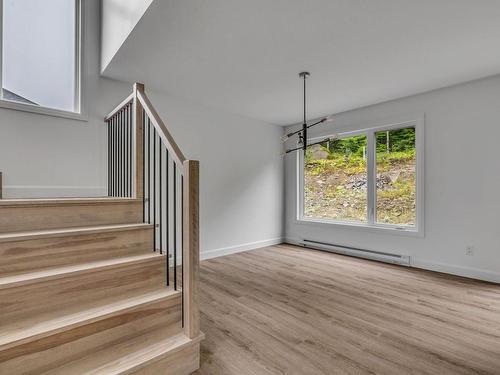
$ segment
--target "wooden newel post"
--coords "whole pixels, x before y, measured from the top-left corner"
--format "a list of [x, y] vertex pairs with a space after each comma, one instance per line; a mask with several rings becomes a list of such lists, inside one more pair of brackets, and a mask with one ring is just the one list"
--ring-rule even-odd
[[183, 265], [184, 269], [182, 282], [184, 305], [184, 332], [186, 336], [192, 339], [197, 337], [200, 333], [200, 318], [198, 301], [199, 265], [199, 161], [187, 160], [183, 164], [184, 177], [183, 190]]
[[144, 176], [143, 163], [143, 109], [138, 97], [138, 92], [144, 92], [144, 85], [141, 83], [135, 83], [133, 87], [133, 126], [134, 148], [135, 156], [133, 160], [134, 163], [135, 179], [133, 183], [134, 187], [133, 194], [134, 198], [143, 198], [144, 191], [143, 180]]

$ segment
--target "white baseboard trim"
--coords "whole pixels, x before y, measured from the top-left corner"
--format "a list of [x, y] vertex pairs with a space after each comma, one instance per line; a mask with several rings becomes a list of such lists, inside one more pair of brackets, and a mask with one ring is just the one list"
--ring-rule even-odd
[[475, 268], [448, 264], [426, 260], [411, 257], [411, 267], [419, 268], [428, 270], [450, 274], [485, 281], [496, 283], [500, 283], [500, 273], [495, 272], [493, 271]]
[[82, 197], [107, 196], [107, 188], [102, 186], [89, 186], [85, 187], [79, 186], [66, 186], [62, 185], [58, 186], [52, 186], [42, 185], [38, 186], [34, 185], [5, 185], [3, 188], [3, 198], [51, 198], [56, 197], [60, 198], [69, 197]]
[[[432, 261], [411, 257], [410, 258], [410, 267], [445, 273], [448, 274], [496, 283], [500, 283], [500, 273], [488, 270], [481, 269], [448, 264]], [[289, 244], [301, 246], [301, 240], [296, 238], [288, 237], [283, 240], [284, 242]]]
[[283, 243], [283, 238], [279, 237], [279, 238], [257, 241], [228, 247], [203, 251], [200, 254], [200, 259], [205, 260], [232, 254], [251, 250], [263, 247], [275, 245]]

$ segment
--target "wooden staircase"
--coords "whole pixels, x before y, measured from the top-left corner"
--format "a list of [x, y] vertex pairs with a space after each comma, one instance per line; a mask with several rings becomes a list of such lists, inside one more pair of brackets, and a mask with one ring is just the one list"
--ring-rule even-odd
[[[182, 271], [173, 273], [170, 260], [155, 247], [158, 226], [145, 219], [145, 198], [141, 193], [145, 188], [134, 184], [142, 180], [134, 177], [130, 197], [43, 199], [0, 199], [0, 374], [188, 374], [199, 368], [199, 344], [204, 335], [199, 331], [199, 314], [197, 310], [198, 234], [197, 163], [179, 159], [187, 165], [183, 175]], [[137, 163], [134, 175], [142, 175], [142, 163]], [[181, 279], [174, 283], [175, 274]], [[133, 106], [141, 106], [137, 99]]]

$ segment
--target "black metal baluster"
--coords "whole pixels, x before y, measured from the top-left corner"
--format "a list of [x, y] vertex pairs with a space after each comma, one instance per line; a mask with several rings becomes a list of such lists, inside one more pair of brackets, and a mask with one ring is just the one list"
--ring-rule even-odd
[[118, 119], [116, 114], [113, 121], [114, 123], [114, 137], [115, 141], [114, 152], [114, 168], [115, 188], [114, 196], [118, 196], [118, 167], [118, 152], [117, 154], [118, 146], [118, 127], [117, 125]]
[[121, 127], [122, 123], [121, 109], [118, 116], [118, 196], [121, 197], [122, 195], [122, 157], [121, 159], [122, 153], [123, 142], [122, 139], [122, 131]]
[[107, 181], [107, 192], [108, 198], [110, 195], [110, 143], [111, 145], [110, 138], [110, 133], [111, 135], [110, 129], [110, 125], [109, 121], [106, 121], [107, 129]]
[[123, 108], [120, 112], [120, 126], [119, 124], [120, 132], [120, 151], [119, 155], [120, 161], [120, 197], [124, 197], [124, 183], [123, 185], [124, 177], [124, 157], [123, 159], [124, 143], [125, 145], [124, 138], [123, 125], [124, 115]]
[[127, 155], [128, 145], [127, 114], [127, 107], [125, 107], [123, 111], [123, 136], [124, 140], [123, 147], [123, 177], [124, 175], [123, 182], [123, 195], [124, 197], [128, 196], [127, 184], [128, 176], [128, 159]]
[[129, 155], [129, 197], [132, 197], [133, 193], [133, 171], [132, 167], [133, 163], [133, 138], [134, 140], [133, 133], [132, 109], [132, 105], [133, 104], [129, 103]]
[[151, 195], [151, 189], [150, 166], [150, 148], [151, 144], [150, 129], [151, 127], [150, 120], [148, 117], [148, 223], [151, 223], [150, 217]]
[[163, 254], [163, 234], [162, 219], [163, 217], [162, 192], [162, 143], [160, 138], [159, 143], [159, 241], [160, 247], [159, 245], [160, 254]]
[[169, 199], [169, 165], [170, 167], [169, 158], [169, 153], [167, 148], [166, 151], [166, 189], [166, 248], [167, 280], [167, 286], [171, 285], [170, 284], [170, 262], [169, 258], [170, 254], [169, 250], [170, 246], [170, 239], [169, 235], [170, 231], [170, 222]]
[[126, 195], [125, 183], [126, 179], [126, 162], [125, 151], [127, 142], [126, 138], [125, 123], [126, 118], [125, 117], [125, 109], [122, 109], [121, 117], [122, 119], [121, 129], [122, 135], [122, 151], [121, 155], [122, 161], [122, 197], [125, 197]]
[[124, 178], [123, 179], [124, 183], [123, 192], [123, 196], [128, 196], [127, 184], [128, 176], [128, 158], [127, 156], [128, 144], [127, 115], [127, 107], [125, 107], [123, 111], [123, 133], [124, 137], [123, 152], [123, 174]]
[[110, 195], [113, 196], [113, 136], [112, 119], [109, 120], [110, 136], [110, 167], [109, 171], [110, 177]]
[[125, 196], [128, 197], [130, 196], [129, 182], [130, 178], [129, 170], [130, 156], [130, 146], [129, 148], [130, 142], [129, 117], [129, 105], [127, 104], [125, 108], [125, 128], [126, 139], [125, 150], [126, 150], [125, 154], [126, 164], [125, 162], [126, 167], [125, 171], [126, 175], [125, 184], [125, 189], [126, 193]]
[[173, 258], [174, 256], [174, 290], [177, 290], [177, 208], [177, 201], [176, 199], [177, 189], [176, 174], [177, 176], [176, 168], [176, 164], [174, 160], [173, 165], [173, 237], [174, 253]]
[[146, 128], [145, 110], [142, 110], [142, 132], [143, 148], [142, 152], [143, 170], [142, 182], [143, 192], [143, 222], [147, 222], [145, 221], [146, 203], [146, 196], [145, 175], [146, 167], [145, 150]]
[[115, 149], [116, 167], [116, 172], [115, 170], [116, 176], [116, 196], [119, 196], [119, 146], [120, 142], [119, 141], [119, 115], [117, 114], [115, 119], [115, 123], [116, 143]]
[[128, 140], [127, 145], [126, 149], [127, 149], [126, 155], [127, 161], [127, 178], [126, 183], [127, 197], [131, 197], [131, 189], [130, 182], [131, 178], [130, 169], [131, 158], [130, 160], [131, 150], [131, 146], [130, 148], [131, 142], [130, 121], [129, 105], [127, 105], [126, 109], [127, 119], [126, 124], [127, 142]]
[[118, 113], [117, 116], [115, 120], [116, 122], [116, 179], [117, 177], [116, 186], [116, 196], [119, 197], [120, 195], [120, 184], [121, 178], [120, 169], [121, 163], [120, 158], [121, 140], [120, 135], [121, 137], [120, 130], [120, 117]]
[[121, 193], [120, 196], [123, 197], [125, 192], [124, 189], [124, 165], [125, 161], [123, 155], [125, 142], [124, 137], [125, 135], [123, 130], [124, 120], [124, 112], [122, 107], [120, 114], [120, 152], [119, 156], [120, 160], [120, 189]]
[[127, 180], [128, 188], [128, 196], [131, 197], [132, 195], [132, 184], [131, 186], [132, 174], [131, 170], [132, 162], [132, 157], [131, 159], [132, 151], [132, 142], [131, 121], [131, 115], [130, 108], [131, 110], [131, 105], [129, 104], [127, 108], [127, 114], [128, 122], [127, 120], [128, 139], [129, 143], [128, 144], [128, 182]]
[[116, 159], [115, 155], [116, 143], [115, 119], [115, 117], [114, 116], [111, 120], [112, 132], [112, 196], [114, 197], [116, 193]]
[[125, 109], [125, 128], [124, 126], [125, 134], [125, 142], [126, 140], [125, 147], [125, 196], [128, 197], [129, 195], [129, 184], [128, 182], [130, 178], [130, 175], [128, 174], [129, 164], [128, 166], [129, 161], [130, 147], [129, 149], [130, 139], [130, 132], [128, 129], [128, 103]]
[[183, 234], [183, 229], [184, 221], [183, 223], [184, 213], [184, 197], [183, 184], [184, 184], [183, 180], [183, 176], [181, 173], [181, 226], [180, 224], [181, 230], [181, 248], [180, 246], [181, 252], [181, 283], [182, 281], [181, 289], [182, 287], [181, 294], [182, 292], [181, 301], [181, 307], [182, 323], [182, 327], [184, 327], [184, 295], [183, 280], [184, 282], [183, 276], [184, 272], [183, 247], [183, 243], [184, 239]]
[[157, 220], [156, 213], [156, 207], [157, 199], [156, 201], [157, 196], [156, 189], [156, 173], [157, 175], [156, 166], [156, 162], [157, 156], [156, 149], [157, 137], [157, 133], [156, 128], [154, 128], [153, 137], [153, 213], [154, 235], [154, 250], [156, 253], [157, 247], [156, 248], [157, 242], [157, 233], [156, 218]]

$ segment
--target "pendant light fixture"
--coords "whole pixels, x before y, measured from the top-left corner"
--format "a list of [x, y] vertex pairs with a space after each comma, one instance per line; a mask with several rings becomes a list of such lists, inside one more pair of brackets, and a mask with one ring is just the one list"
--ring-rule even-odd
[[306, 80], [310, 77], [310, 73], [306, 71], [299, 73], [299, 77], [303, 80], [303, 117], [302, 128], [296, 131], [287, 134], [282, 138], [283, 142], [287, 141], [289, 139], [294, 136], [298, 136], [297, 143], [298, 147], [291, 149], [285, 151], [285, 155], [286, 154], [303, 149], [304, 155], [308, 147], [328, 141], [335, 139], [335, 136], [329, 137], [317, 142], [310, 144], [308, 142], [308, 129], [309, 129], [317, 125], [333, 121], [332, 117], [325, 117], [320, 120], [310, 124], [307, 123], [306, 112]]

